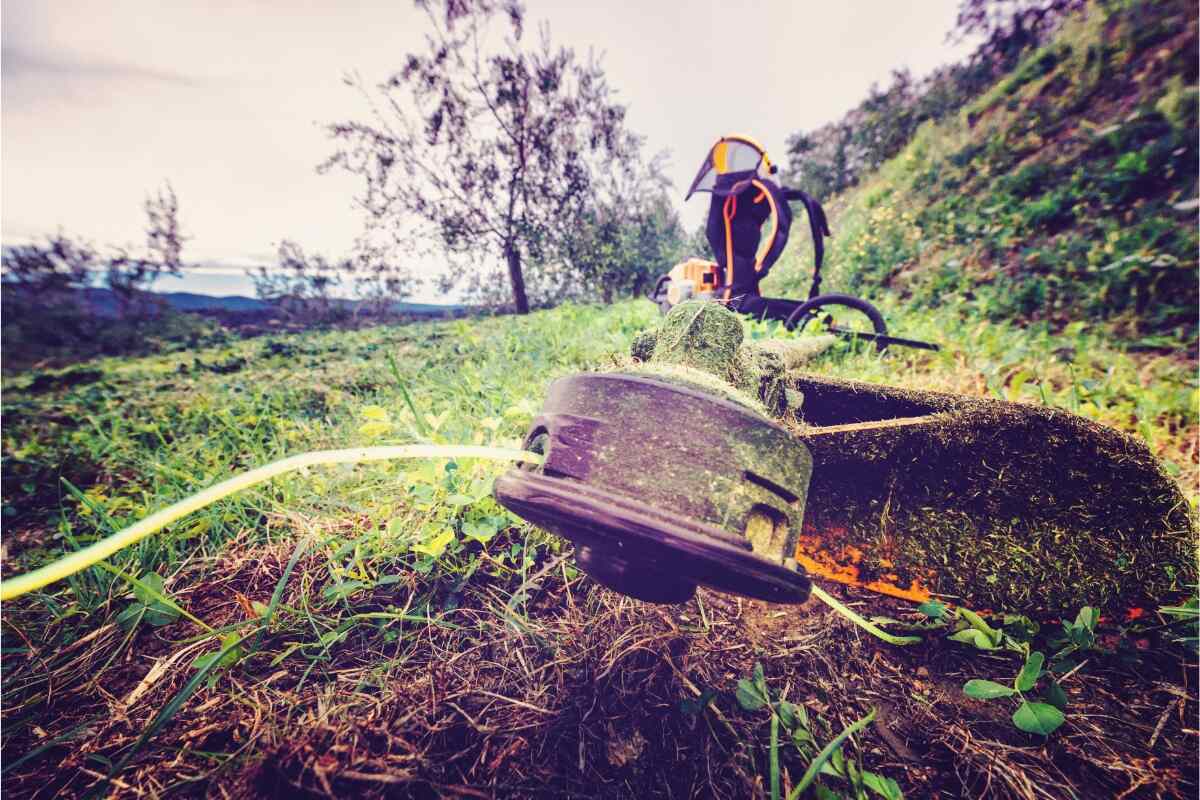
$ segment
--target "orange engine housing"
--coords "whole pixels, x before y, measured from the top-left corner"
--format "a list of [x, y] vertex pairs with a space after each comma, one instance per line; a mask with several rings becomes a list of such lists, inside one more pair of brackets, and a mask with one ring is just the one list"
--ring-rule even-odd
[[698, 296], [706, 294], [716, 295], [722, 287], [722, 275], [716, 262], [695, 258], [691, 258], [674, 266], [669, 272], [670, 284], [667, 297], [670, 304], [675, 305], [683, 299], [682, 293], [683, 281], [691, 281], [693, 286], [693, 295]]

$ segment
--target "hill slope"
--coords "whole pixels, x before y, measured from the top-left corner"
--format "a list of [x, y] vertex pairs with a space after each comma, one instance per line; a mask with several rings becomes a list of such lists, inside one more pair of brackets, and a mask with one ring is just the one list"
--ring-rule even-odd
[[[827, 269], [826, 290], [890, 296], [920, 308], [961, 303], [962, 312], [994, 320], [1046, 321], [1056, 330], [1070, 323], [1105, 321], [1107, 330], [1135, 344], [1195, 346], [1197, 301], [1197, 21], [1195, 5], [1177, 0], [1150, 0], [1090, 5], [1085, 15], [1069, 20], [1052, 43], [1027, 56], [1017, 69], [951, 119], [925, 125], [897, 157], [865, 182], [828, 203], [834, 234]], [[797, 294], [807, 287], [809, 257], [806, 252], [782, 266], [769, 291]]]
[[[790, 610], [703, 591], [685, 606], [650, 606], [618, 596], [577, 573], [559, 541], [510, 517], [486, 495], [490, 480], [506, 467], [486, 462], [417, 461], [291, 476], [237, 495], [113, 556], [111, 565], [5, 605], [5, 654], [4, 790], [20, 797], [47, 790], [80, 795], [98, 779], [87, 759], [128, 760], [118, 778], [132, 788], [188, 783], [199, 792], [237, 796], [435, 796], [444, 787], [470, 787], [470, 796], [762, 796], [771, 772], [767, 712], [741, 706], [738, 683], [761, 661], [772, 698], [785, 694], [804, 714], [796, 745], [785, 735], [778, 757], [785, 787], [802, 775], [816, 749], [874, 707], [881, 716], [844, 755], [857, 767], [898, 782], [907, 796], [1046, 797], [1113, 796], [1135, 785], [1186, 795], [1197, 787], [1193, 741], [1185, 730], [1196, 708], [1179, 682], [1181, 658], [1152, 619], [1140, 629], [1106, 622], [1106, 646], [1070, 677], [1067, 723], [1047, 741], [1014, 730], [1009, 705], [968, 700], [961, 691], [966, 679], [1010, 680], [1021, 665], [1013, 654], [981, 654], [934, 632], [919, 646], [896, 649], [864, 636], [817, 603]], [[3, 483], [6, 577], [48, 560], [73, 541], [88, 542], [249, 466], [308, 450], [415, 441], [511, 445], [525, 433], [554, 376], [611, 363], [658, 314], [649, 302], [602, 308], [565, 307], [533, 315], [287, 335], [180, 353], [93, 362], [91, 370], [6, 380]], [[831, 352], [813, 368], [825, 374], [974, 394], [994, 393], [1068, 408], [1142, 434], [1194, 488], [1196, 452], [1189, 372], [1168, 358], [1136, 359], [1083, 332], [1066, 340], [1089, 356], [1068, 363], [1056, 355], [1065, 339], [1001, 324], [963, 322], [953, 309], [896, 314], [898, 327], [960, 343], [942, 352]], [[199, 667], [232, 631], [249, 635], [228, 664], [191, 689]], [[155, 581], [195, 619], [167, 613], [122, 576]], [[863, 593], [849, 595], [862, 610], [913, 620], [913, 609]], [[826, 796], [855, 797], [844, 778], [825, 774]], [[163, 725], [151, 724], [174, 697], [188, 698]]]

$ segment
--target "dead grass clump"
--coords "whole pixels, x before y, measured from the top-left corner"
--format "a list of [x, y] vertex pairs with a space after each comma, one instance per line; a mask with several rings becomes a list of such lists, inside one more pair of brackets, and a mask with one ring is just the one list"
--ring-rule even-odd
[[867, 583], [879, 575], [894, 575], [901, 585], [920, 584], [930, 591], [976, 607], [1036, 614], [1066, 614], [1087, 603], [1114, 612], [1153, 607], [1165, 598], [1181, 596], [1196, 580], [1196, 526], [1184, 497], [1142, 441], [1058, 409], [799, 375], [794, 384], [804, 395], [802, 439], [813, 453], [814, 466], [806, 511], [806, 528], [822, 550]]

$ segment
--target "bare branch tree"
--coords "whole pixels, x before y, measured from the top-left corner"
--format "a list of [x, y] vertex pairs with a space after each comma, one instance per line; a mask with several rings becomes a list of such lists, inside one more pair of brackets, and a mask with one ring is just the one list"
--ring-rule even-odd
[[145, 200], [144, 208], [147, 216], [146, 251], [143, 255], [130, 255], [126, 250], [118, 249], [105, 262], [106, 283], [116, 297], [123, 316], [129, 314], [145, 300], [143, 295], [161, 275], [180, 275], [182, 270], [182, 248], [184, 240], [178, 220], [178, 199], [169, 183]]
[[59, 232], [46, 240], [45, 244], [29, 244], [4, 246], [2, 268], [6, 294], [11, 293], [15, 307], [67, 308], [80, 311], [81, 292], [89, 283], [100, 262], [99, 255], [93, 247]]
[[333, 296], [346, 275], [353, 274], [355, 266], [351, 259], [332, 261], [318, 254], [309, 254], [296, 242], [285, 239], [278, 246], [278, 265], [272, 268], [262, 267], [248, 273], [254, 282], [257, 296], [274, 304], [282, 314], [315, 322], [328, 322], [346, 316], [344, 305]]

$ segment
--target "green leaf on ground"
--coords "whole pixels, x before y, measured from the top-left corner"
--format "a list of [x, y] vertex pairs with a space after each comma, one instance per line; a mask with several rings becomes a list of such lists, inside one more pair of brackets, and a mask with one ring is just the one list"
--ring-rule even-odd
[[948, 638], [955, 641], [971, 645], [982, 650], [992, 650], [997, 649], [998, 645], [990, 639], [988, 635], [974, 628], [968, 628], [950, 635]]
[[1015, 680], [1015, 688], [1022, 692], [1032, 690], [1040, 676], [1044, 660], [1044, 654], [1038, 651], [1031, 652]]
[[1085, 628], [1090, 631], [1094, 631], [1099, 621], [1099, 610], [1093, 607], [1083, 606], [1078, 613], [1074, 623], [1076, 627]]
[[736, 693], [737, 699], [742, 708], [748, 711], [754, 711], [759, 709], [766, 705], [768, 701], [761, 694], [751, 681], [742, 678], [738, 683]]
[[1003, 632], [1013, 639], [1019, 642], [1029, 642], [1039, 633], [1040, 626], [1024, 615], [1010, 614], [1004, 614]]
[[869, 771], [862, 771], [863, 785], [887, 800], [903, 800], [903, 793], [895, 780]]
[[454, 530], [448, 529], [440, 534], [425, 542], [414, 544], [412, 549], [422, 554], [427, 555], [433, 558], [438, 558], [444, 553], [447, 547], [454, 538]]
[[330, 601], [345, 599], [349, 597], [359, 590], [369, 585], [361, 580], [348, 580], [332, 584], [328, 586], [323, 590], [322, 594], [325, 599]]
[[737, 686], [736, 696], [739, 703], [745, 710], [752, 711], [760, 709], [769, 702], [769, 696], [766, 688], [764, 671], [761, 662], [756, 662], [751, 680], [740, 679]]
[[963, 688], [964, 693], [973, 698], [983, 700], [1012, 696], [1016, 692], [1012, 688], [993, 681], [982, 679], [975, 679], [967, 681]]
[[792, 703], [785, 701], [780, 701], [777, 705], [776, 709], [781, 721], [789, 731], [795, 727], [796, 723], [796, 708]]
[[917, 607], [917, 611], [934, 620], [943, 620], [947, 615], [947, 607], [942, 603], [936, 600], [930, 600], [923, 603]]
[[1037, 734], [1047, 736], [1061, 726], [1065, 720], [1063, 712], [1053, 706], [1046, 703], [1025, 701], [1021, 704], [1012, 716], [1012, 722], [1019, 729], [1028, 733]]
[[168, 598], [162, 577], [156, 573], [150, 572], [131, 582], [135, 600], [117, 619], [126, 628], [131, 623], [143, 622], [156, 627], [168, 625], [178, 620], [180, 616], [179, 611], [162, 600]]
[[493, 538], [500, 531], [509, 524], [505, 517], [490, 515], [468, 520], [463, 523], [463, 532], [466, 537], [485, 544]]
[[236, 631], [228, 634], [221, 639], [221, 650], [199, 656], [192, 662], [192, 666], [201, 674], [207, 674], [207, 684], [210, 689], [214, 686], [218, 675], [218, 670], [234, 665], [243, 657], [244, 653], [240, 645], [242, 639]]
[[1065, 711], [1068, 701], [1067, 695], [1060, 685], [1056, 681], [1052, 681], [1045, 693], [1045, 700], [1051, 705], [1057, 708], [1061, 711]]
[[709, 704], [717, 695], [716, 691], [710, 688], [705, 688], [699, 697], [692, 699], [685, 699], [680, 701], [679, 706], [681, 713], [691, 716], [698, 716]]

